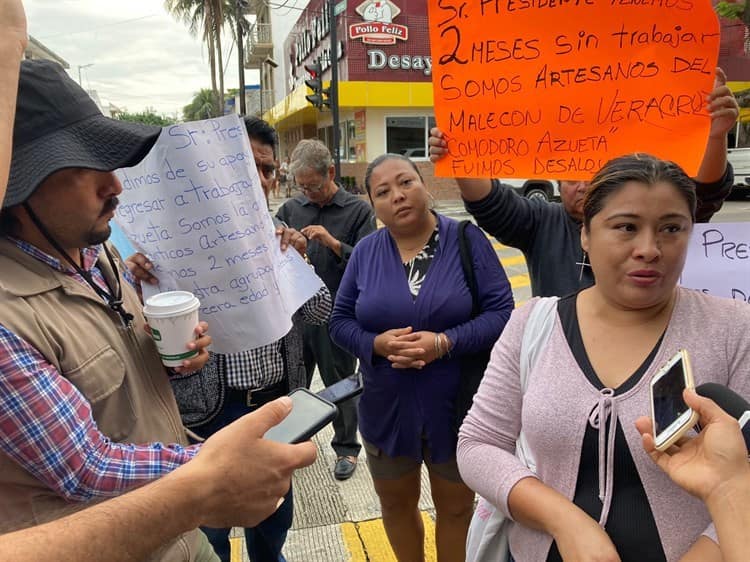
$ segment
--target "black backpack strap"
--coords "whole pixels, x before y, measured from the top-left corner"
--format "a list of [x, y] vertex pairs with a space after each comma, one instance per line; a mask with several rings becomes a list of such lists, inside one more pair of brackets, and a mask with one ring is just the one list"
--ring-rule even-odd
[[472, 317], [476, 317], [480, 311], [480, 307], [477, 282], [473, 262], [473, 258], [470, 245], [466, 235], [466, 229], [471, 222], [467, 220], [459, 222], [458, 229], [458, 236], [461, 264], [466, 282], [472, 297]]

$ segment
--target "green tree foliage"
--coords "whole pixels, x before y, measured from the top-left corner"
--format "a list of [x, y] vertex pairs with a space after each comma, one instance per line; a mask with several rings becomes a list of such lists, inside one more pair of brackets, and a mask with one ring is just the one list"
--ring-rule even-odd
[[746, 1], [734, 1], [730, 2], [722, 1], [715, 6], [715, 11], [721, 16], [730, 19], [742, 20], [746, 9]]
[[222, 112], [218, 112], [217, 107], [215, 94], [211, 89], [205, 88], [196, 93], [190, 104], [186, 105], [183, 109], [183, 114], [185, 121], [202, 120], [222, 115]]
[[[211, 79], [211, 88], [213, 92], [217, 114], [221, 114], [223, 110], [224, 75], [223, 68], [222, 35], [225, 24], [229, 29], [232, 36], [236, 41], [237, 12], [236, 7], [236, 0], [164, 0], [165, 9], [177, 19], [187, 25], [191, 35], [196, 36], [200, 35], [208, 50]], [[249, 26], [243, 15], [241, 22], [246, 34]]]
[[123, 121], [137, 122], [149, 125], [166, 126], [174, 124], [175, 120], [165, 115], [157, 113], [155, 109], [151, 108], [147, 108], [144, 110], [139, 112], [131, 113], [126, 111], [117, 114], [116, 118]]

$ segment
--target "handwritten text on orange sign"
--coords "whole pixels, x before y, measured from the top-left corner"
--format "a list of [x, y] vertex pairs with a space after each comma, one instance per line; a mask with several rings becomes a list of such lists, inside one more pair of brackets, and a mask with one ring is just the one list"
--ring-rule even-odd
[[462, 177], [542, 177], [566, 179], [588, 179], [610, 158], [633, 152], [647, 152], [679, 162], [689, 174], [696, 174], [705, 148], [710, 123], [705, 100], [712, 87], [719, 46], [719, 25], [709, 0], [430, 0], [430, 23], [436, 120], [447, 137], [450, 156], [438, 162], [438, 175]]

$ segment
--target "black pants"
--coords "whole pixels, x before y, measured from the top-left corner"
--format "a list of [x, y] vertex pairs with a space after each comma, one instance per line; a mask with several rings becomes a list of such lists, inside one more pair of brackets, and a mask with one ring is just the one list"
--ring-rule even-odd
[[[323, 383], [327, 387], [353, 374], [355, 369], [356, 361], [354, 357], [331, 341], [328, 330], [328, 325], [316, 326], [306, 324], [304, 332], [304, 361], [308, 379], [308, 389], [317, 364]], [[338, 456], [358, 456], [361, 446], [357, 439], [357, 407], [358, 401], [356, 398], [339, 404], [339, 414], [333, 422], [334, 432], [334, 437], [331, 443], [332, 447]]]
[[[281, 552], [293, 520], [293, 494], [291, 486], [280, 507], [265, 520], [254, 527], [245, 529], [245, 537], [249, 559], [253, 562], [281, 562], [285, 560]], [[219, 415], [206, 425], [195, 428], [196, 433], [206, 438], [246, 414], [254, 411], [265, 404], [287, 394], [287, 385], [286, 380], [266, 390], [259, 391], [252, 395], [251, 405], [247, 405], [247, 390], [228, 389], [223, 408]], [[230, 528], [215, 528], [201, 527], [222, 562], [230, 562], [230, 544], [229, 540]], [[227, 376], [224, 371], [221, 376]]]

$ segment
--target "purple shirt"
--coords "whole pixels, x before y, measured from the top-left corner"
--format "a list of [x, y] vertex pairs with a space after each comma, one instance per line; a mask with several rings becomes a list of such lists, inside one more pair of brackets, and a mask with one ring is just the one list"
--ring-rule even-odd
[[[513, 299], [509, 282], [489, 241], [477, 227], [471, 226], [465, 230], [472, 250], [482, 313], [471, 319], [472, 300], [461, 266], [458, 241], [458, 222], [438, 214], [439, 244], [418, 296], [413, 300], [398, 249], [388, 230], [382, 229], [364, 238], [355, 248], [342, 279], [330, 324], [330, 333], [334, 342], [358, 357], [364, 378], [364, 390], [359, 403], [360, 430], [364, 438], [381, 449], [389, 456], [408, 456], [422, 461], [422, 434], [426, 437], [433, 463], [447, 462], [455, 456], [456, 438], [454, 427], [455, 403], [460, 377], [460, 357], [491, 347], [502, 331], [513, 308]], [[374, 338], [384, 331], [408, 326], [418, 331], [444, 332], [454, 344], [451, 354], [433, 362], [422, 369], [397, 370], [384, 358], [372, 355]]]

